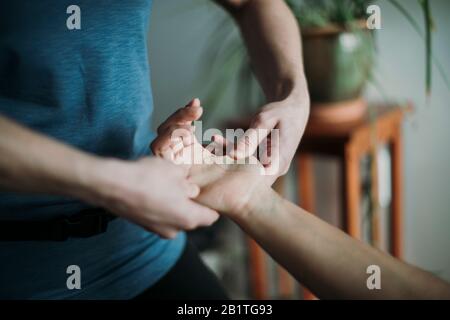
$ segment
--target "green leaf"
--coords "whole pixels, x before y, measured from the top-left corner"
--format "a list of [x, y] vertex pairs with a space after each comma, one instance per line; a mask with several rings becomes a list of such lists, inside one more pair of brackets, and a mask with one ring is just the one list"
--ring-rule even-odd
[[[413, 16], [407, 11], [405, 7], [400, 4], [399, 1], [395, 0], [388, 0], [392, 5], [400, 11], [420, 37], [425, 40], [426, 35], [425, 34], [422, 30], [419, 23], [415, 20]], [[444, 81], [449, 89], [450, 89], [450, 83], [449, 78], [448, 78], [443, 66], [439, 59], [435, 56], [433, 52], [431, 52], [431, 57], [434, 64], [438, 70], [441, 77]]]
[[433, 25], [431, 17], [431, 10], [429, 0], [419, 0], [419, 2], [422, 6], [424, 16], [425, 30], [426, 54], [426, 87], [427, 93], [429, 96], [431, 92], [432, 78], [432, 67], [431, 63], [432, 49], [432, 31]]

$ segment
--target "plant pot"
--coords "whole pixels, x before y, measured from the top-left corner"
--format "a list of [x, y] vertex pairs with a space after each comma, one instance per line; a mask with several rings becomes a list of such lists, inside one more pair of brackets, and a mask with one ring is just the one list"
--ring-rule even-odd
[[[312, 105], [311, 114], [314, 118], [316, 106], [320, 105], [320, 118], [326, 118], [327, 106], [331, 109], [338, 106], [339, 110], [331, 110], [329, 122], [333, 121], [339, 111], [343, 109], [343, 114], [336, 121], [352, 120], [356, 116], [364, 114], [366, 104], [361, 102], [361, 95], [369, 78], [373, 64], [374, 49], [372, 33], [365, 26], [365, 21], [360, 21], [351, 28], [345, 28], [333, 25], [321, 28], [311, 28], [302, 30], [305, 72], [308, 83]], [[345, 107], [347, 100], [349, 107], [353, 108], [353, 112], [346, 112]], [[362, 108], [359, 112], [355, 108]]]

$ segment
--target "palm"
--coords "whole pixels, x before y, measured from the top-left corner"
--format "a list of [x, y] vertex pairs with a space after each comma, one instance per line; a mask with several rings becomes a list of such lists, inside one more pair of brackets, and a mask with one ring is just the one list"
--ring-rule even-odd
[[263, 177], [264, 168], [254, 157], [247, 159], [246, 164], [239, 164], [233, 159], [228, 156], [219, 156], [215, 155], [204, 148], [195, 140], [194, 143], [188, 146], [184, 146], [182, 150], [175, 156], [174, 161], [186, 164], [191, 164], [189, 179], [200, 186], [202, 191], [196, 201], [202, 204], [220, 212], [231, 215], [242, 211], [251, 196], [264, 181]]

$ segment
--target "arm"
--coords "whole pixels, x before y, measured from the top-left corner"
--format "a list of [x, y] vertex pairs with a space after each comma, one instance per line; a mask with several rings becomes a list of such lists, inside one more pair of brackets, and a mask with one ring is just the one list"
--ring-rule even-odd
[[[280, 165], [276, 176], [286, 173], [305, 128], [309, 113], [309, 97], [306, 80], [304, 74], [301, 49], [301, 39], [299, 29], [296, 21], [284, 0], [217, 0], [217, 2], [224, 6], [236, 20], [247, 46], [251, 60], [268, 102], [255, 117], [251, 127], [256, 129], [260, 128], [269, 129], [275, 128], [280, 129]], [[237, 152], [231, 155], [238, 158], [253, 153], [264, 137], [255, 135], [250, 130], [249, 133], [251, 145], [247, 147], [244, 138], [237, 147]], [[279, 147], [274, 145], [273, 149]]]
[[[116, 159], [103, 158], [88, 154], [32, 131], [12, 121], [0, 116], [0, 189], [22, 192], [50, 194], [73, 197], [96, 206], [103, 207], [118, 215], [128, 219], [164, 237], [173, 238], [179, 229], [191, 229], [201, 225], [209, 225], [218, 217], [214, 211], [194, 203], [190, 198], [198, 194], [198, 187], [186, 181], [187, 169], [175, 166], [169, 162], [154, 158], [145, 158], [139, 161], [124, 161]], [[186, 216], [186, 211], [193, 214]], [[155, 190], [154, 185], [160, 186]]]
[[[268, 102], [254, 118], [250, 129], [279, 129], [279, 139], [275, 139], [270, 146], [270, 156], [263, 160], [270, 177], [267, 182], [273, 183], [277, 177], [287, 172], [290, 164], [304, 131], [309, 114], [309, 95], [303, 69], [299, 28], [294, 17], [283, 0], [215, 0], [221, 5], [234, 17], [239, 26], [246, 43], [257, 76], [265, 93]], [[170, 141], [170, 137], [173, 131], [179, 128], [185, 129], [191, 122], [199, 119], [202, 111], [198, 100], [193, 100], [187, 107], [180, 109], [158, 129], [159, 136], [152, 146], [153, 152], [158, 155], [172, 146]], [[254, 153], [260, 143], [266, 136], [262, 134], [258, 135], [256, 130], [248, 130], [237, 146], [236, 151], [231, 151], [231, 156], [235, 158], [244, 158]]]
[[234, 17], [240, 29], [247, 46], [257, 76], [266, 95], [268, 102], [280, 101], [292, 97], [300, 100], [307, 97], [302, 62], [300, 34], [295, 18], [283, 0], [215, 0], [220, 4]]
[[51, 139], [31, 131], [10, 120], [0, 116], [0, 189], [22, 192], [41, 193], [70, 196], [88, 201], [94, 200], [99, 195], [91, 189], [91, 185], [94, 181], [101, 180], [102, 170], [93, 170], [94, 167], [100, 169], [100, 158], [83, 153]]
[[[203, 188], [197, 201], [226, 215], [235, 221], [269, 253], [272, 257], [286, 268], [295, 277], [321, 298], [358, 299], [450, 299], [450, 286], [441, 280], [430, 274], [400, 261], [355, 239], [282, 198], [266, 184], [261, 172], [262, 166], [257, 164], [235, 164], [229, 157], [215, 156], [204, 149], [197, 142], [184, 148], [178, 156], [191, 162], [193, 152], [214, 158], [216, 164], [191, 166], [190, 179]], [[381, 290], [368, 290], [367, 285], [367, 266], [378, 265], [381, 271]], [[214, 142], [222, 146], [229, 143], [216, 135]]]
[[[276, 260], [290, 271], [298, 280], [309, 288], [320, 298], [363, 299], [450, 299], [450, 286], [441, 280], [426, 272], [400, 261], [395, 258], [350, 237], [343, 232], [280, 197], [273, 191], [266, 188], [265, 191], [259, 190], [244, 211], [234, 216], [236, 221], [270, 253]], [[381, 290], [369, 290], [365, 284], [369, 275], [365, 272], [369, 265], [378, 265], [381, 270]]]

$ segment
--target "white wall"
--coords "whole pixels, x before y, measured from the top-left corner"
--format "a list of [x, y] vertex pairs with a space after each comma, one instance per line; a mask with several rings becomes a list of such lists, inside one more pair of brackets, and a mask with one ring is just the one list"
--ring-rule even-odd
[[[379, 65], [379, 73], [382, 77], [383, 86], [389, 96], [413, 101], [417, 112], [404, 124], [404, 148], [405, 238], [405, 250], [406, 260], [436, 272], [450, 281], [450, 106], [450, 92], [435, 69], [432, 96], [428, 106], [424, 89], [425, 70], [424, 65], [424, 49], [420, 38], [405, 20], [383, 0], [382, 12], [383, 16], [383, 30], [378, 33]], [[446, 0], [431, 0], [436, 27], [434, 46], [435, 53], [450, 76], [450, 21], [448, 17], [450, 10], [450, 2]], [[402, 0], [421, 23], [423, 18], [416, 1]], [[368, 93], [371, 97], [380, 96], [372, 90]]]
[[[378, 55], [379, 61], [378, 74], [389, 97], [398, 101], [412, 100], [416, 107], [416, 112], [404, 125], [405, 153], [404, 157], [405, 215], [405, 259], [426, 269], [436, 272], [450, 281], [450, 107], [450, 93], [443, 83], [437, 72], [435, 72], [432, 98], [428, 107], [425, 103], [424, 82], [424, 49], [420, 38], [410, 27], [404, 18], [384, 0], [380, 0], [383, 15], [382, 30], [378, 32]], [[198, 81], [198, 69], [200, 65], [209, 67], [211, 62], [199, 60], [200, 54], [208, 44], [207, 39], [220, 11], [211, 6], [206, 5], [199, 9], [189, 9], [189, 3], [199, 3], [203, 0], [155, 0], [150, 36], [150, 44], [149, 48], [155, 101], [155, 125], [161, 121], [174, 110], [192, 97], [203, 94], [197, 89], [202, 85]], [[450, 76], [450, 20], [447, 15], [450, 11], [450, 0], [431, 0], [437, 28], [435, 35], [435, 51]], [[421, 22], [422, 18], [416, 1], [401, 0]], [[321, 210], [337, 210], [330, 205], [335, 203], [334, 197], [319, 206]], [[326, 163], [321, 163], [332, 178], [336, 176], [336, 168]], [[373, 99], [381, 99], [380, 94], [370, 87], [367, 94]], [[323, 186], [327, 192], [332, 190], [327, 186]]]

